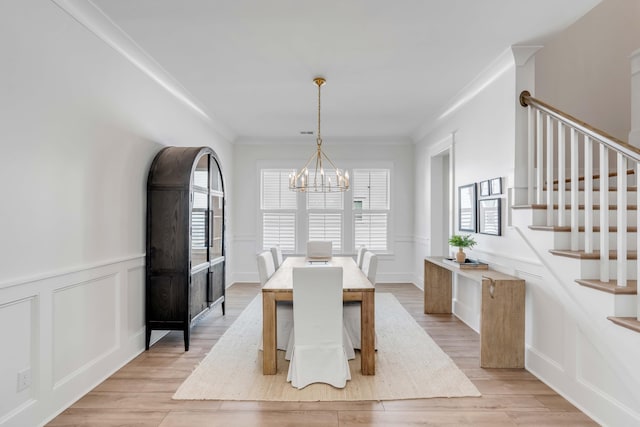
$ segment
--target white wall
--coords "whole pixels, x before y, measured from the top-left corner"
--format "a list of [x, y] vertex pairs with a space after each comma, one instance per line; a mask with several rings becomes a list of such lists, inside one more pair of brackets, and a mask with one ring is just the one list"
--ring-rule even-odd
[[[153, 157], [164, 145], [210, 146], [219, 154], [230, 193], [233, 157], [231, 146], [218, 135], [211, 123], [165, 89], [53, 2], [33, 0], [9, 0], [0, 2], [0, 49], [3, 65], [0, 69], [0, 119], [2, 202], [0, 206], [0, 339], [4, 343], [0, 371], [0, 426], [41, 425], [144, 349], [144, 273], [146, 176]], [[17, 371], [31, 368], [32, 386], [25, 391], [17, 392]]]
[[[322, 148], [338, 167], [350, 169], [357, 167], [391, 167], [391, 193], [392, 213], [390, 227], [390, 246], [392, 253], [388, 255], [381, 255], [379, 259], [377, 282], [413, 282], [411, 263], [413, 252], [413, 196], [414, 192], [413, 171], [413, 145], [405, 141], [378, 141], [363, 143], [348, 141], [337, 141], [326, 137]], [[235, 196], [233, 208], [234, 214], [233, 218], [235, 233], [232, 239], [233, 243], [231, 268], [233, 272], [232, 282], [258, 281], [256, 254], [260, 252], [259, 191], [259, 167], [269, 167], [299, 169], [315, 149], [315, 140], [308, 138], [292, 144], [261, 144], [254, 141], [234, 145], [234, 182], [242, 182], [242, 191]], [[355, 248], [345, 248], [345, 250], [355, 254]]]
[[548, 42], [544, 46], [536, 56], [536, 90], [534, 96], [624, 141], [628, 141], [630, 127], [631, 81], [629, 59], [632, 52], [640, 48], [640, 3], [636, 0], [605, 0], [578, 21]]
[[[514, 216], [512, 228], [503, 217], [503, 237], [475, 235], [478, 245], [471, 255], [489, 262], [493, 268], [526, 279], [526, 368], [603, 425], [640, 425], [639, 402], [635, 380], [638, 376], [636, 347], [640, 339], [637, 333], [611, 326], [601, 311], [594, 313], [585, 308], [597, 297], [573, 283], [570, 266], [550, 268], [550, 245], [533, 250], [526, 242], [535, 243], [526, 228], [531, 223]], [[631, 48], [628, 15], [636, 16], [638, 2], [606, 1], [585, 18], [549, 42], [551, 53], [544, 46], [535, 57], [535, 96], [554, 105], [556, 101], [566, 101], [573, 90], [589, 97], [576, 104], [580, 111], [560, 106], [581, 119], [598, 116], [595, 125], [625, 139], [629, 131], [629, 106], [607, 104], [629, 99], [630, 84], [629, 55], [637, 46]], [[499, 176], [507, 177], [505, 187], [511, 188], [517, 168], [526, 166], [513, 161], [519, 156], [513, 149], [522, 130], [514, 127], [514, 118], [520, 107], [515, 102], [521, 83], [517, 66], [506, 70], [496, 67], [497, 78], [486, 72], [486, 86], [477, 81], [459, 99], [471, 98], [468, 102], [433, 125], [430, 132], [418, 142], [415, 155], [416, 185], [416, 244], [415, 275], [422, 277], [423, 257], [429, 254], [429, 242], [434, 232], [430, 226], [430, 196], [417, 189], [430, 187], [430, 157], [449, 144], [453, 146], [455, 187]], [[454, 286], [454, 312], [474, 329], [479, 327], [480, 294], [478, 287], [466, 280], [460, 280]], [[612, 60], [610, 50], [618, 51], [621, 43], [611, 47], [613, 28], [621, 30], [617, 37], [624, 39], [629, 50], [607, 66], [607, 61]], [[603, 101], [614, 114], [604, 113], [592, 106], [592, 100], [605, 96]], [[602, 95], [604, 87], [616, 93], [626, 90], [626, 96]], [[563, 73], [579, 69], [575, 82]], [[618, 82], [620, 69], [627, 73], [626, 82]], [[576, 50], [584, 52], [583, 42], [588, 48], [588, 55], [574, 56]], [[599, 306], [604, 306], [609, 299], [598, 296]], [[575, 33], [577, 27], [586, 33], [583, 38]]]

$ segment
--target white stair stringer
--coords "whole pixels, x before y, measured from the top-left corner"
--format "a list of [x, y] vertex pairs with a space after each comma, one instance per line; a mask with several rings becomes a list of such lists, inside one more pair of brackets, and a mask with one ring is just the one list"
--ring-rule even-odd
[[[610, 379], [597, 383], [583, 380], [580, 376], [578, 365], [583, 357], [576, 348], [576, 366], [568, 370], [563, 366], [554, 367], [554, 363], [539, 362], [545, 358], [534, 349], [528, 347], [527, 368], [572, 401], [583, 410], [598, 419], [596, 412], [608, 414], [602, 418], [617, 420], [615, 425], [640, 425], [640, 414], [635, 403], [640, 402], [640, 390], [637, 386], [640, 382], [640, 337], [638, 333], [615, 325], [605, 317], [618, 310], [627, 310], [628, 298], [618, 298], [622, 295], [609, 294], [579, 285], [575, 281], [575, 276], [580, 267], [581, 260], [561, 257], [552, 255], [546, 247], [540, 247], [534, 241], [533, 234], [546, 232], [527, 229], [528, 226], [517, 225], [515, 218], [513, 227], [543, 266], [544, 276], [544, 292], [552, 294], [568, 316], [572, 318], [583, 337], [598, 354], [597, 358], [607, 364], [606, 368], [615, 374], [615, 382], [623, 386], [609, 392], [606, 384]], [[575, 342], [577, 338], [565, 335], [565, 330], [563, 341]], [[620, 408], [627, 418], [621, 419]], [[600, 364], [598, 368], [605, 371], [605, 367]]]

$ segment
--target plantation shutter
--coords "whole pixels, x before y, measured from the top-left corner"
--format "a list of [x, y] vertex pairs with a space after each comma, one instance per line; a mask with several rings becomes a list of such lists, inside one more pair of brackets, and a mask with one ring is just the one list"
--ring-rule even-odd
[[390, 171], [386, 169], [355, 169], [353, 175], [354, 224], [354, 239], [355, 247], [365, 246], [371, 251], [388, 251], [388, 224], [390, 204]]
[[309, 213], [308, 222], [309, 240], [323, 240], [332, 242], [332, 249], [334, 253], [340, 253], [342, 250], [342, 213]]
[[277, 169], [261, 169], [261, 192], [260, 201], [262, 213], [262, 245], [263, 251], [279, 244], [284, 253], [294, 253], [296, 248], [296, 216], [297, 202], [296, 193], [288, 189], [288, 182], [289, 170]]

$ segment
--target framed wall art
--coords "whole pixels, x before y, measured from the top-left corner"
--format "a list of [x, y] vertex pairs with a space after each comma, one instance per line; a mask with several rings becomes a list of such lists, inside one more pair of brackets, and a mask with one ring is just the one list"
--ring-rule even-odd
[[490, 182], [491, 181], [487, 180], [485, 181], [481, 181], [479, 184], [479, 194], [481, 197], [485, 197], [490, 195]]
[[476, 232], [476, 222], [477, 224], [476, 215], [476, 183], [471, 184], [458, 187], [458, 229], [461, 231]]
[[493, 195], [497, 195], [502, 194], [502, 179], [499, 177], [490, 180], [490, 194]]
[[479, 233], [500, 236], [501, 234], [501, 198], [493, 198], [491, 199], [483, 199], [478, 201], [478, 213]]

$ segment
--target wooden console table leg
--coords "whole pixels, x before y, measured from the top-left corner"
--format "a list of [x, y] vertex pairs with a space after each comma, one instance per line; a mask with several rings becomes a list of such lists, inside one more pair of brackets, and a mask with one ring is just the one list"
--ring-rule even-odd
[[275, 375], [277, 372], [277, 361], [276, 357], [277, 351], [276, 345], [277, 339], [276, 324], [276, 303], [275, 294], [271, 292], [262, 292], [263, 306], [263, 374], [268, 375]]
[[484, 278], [482, 282], [481, 327], [480, 337], [481, 351], [480, 367], [485, 368], [524, 368], [525, 296], [525, 280], [495, 280]]
[[425, 260], [424, 265], [424, 314], [448, 314], [452, 313], [452, 272], [435, 264]]
[[362, 292], [361, 315], [361, 370], [363, 375], [375, 375], [375, 292]]

